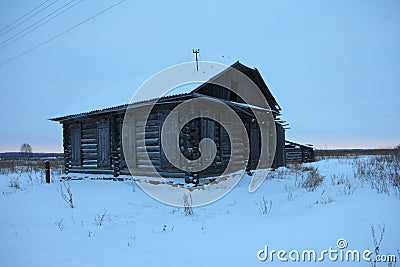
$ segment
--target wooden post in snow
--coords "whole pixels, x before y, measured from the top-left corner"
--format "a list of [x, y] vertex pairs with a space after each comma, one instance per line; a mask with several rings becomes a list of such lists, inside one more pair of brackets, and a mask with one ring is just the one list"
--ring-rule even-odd
[[46, 183], [50, 183], [51, 182], [50, 175], [50, 163], [47, 159], [45, 162], [45, 171], [46, 179]]

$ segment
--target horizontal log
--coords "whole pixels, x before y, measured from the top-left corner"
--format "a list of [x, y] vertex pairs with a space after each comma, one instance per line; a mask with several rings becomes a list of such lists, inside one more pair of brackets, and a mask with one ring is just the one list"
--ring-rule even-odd
[[93, 144], [94, 143], [91, 143], [87, 144], [81, 144], [82, 149], [96, 149], [97, 151], [97, 143]]
[[129, 171], [125, 170], [121, 170], [120, 173], [126, 175], [130, 175], [128, 174], [135, 176], [133, 177], [137, 176], [156, 177], [158, 177], [152, 172], [136, 170], [132, 172], [132, 175]]
[[97, 125], [96, 127], [90, 128], [82, 128], [81, 131], [82, 134], [95, 133], [97, 132]]
[[91, 133], [87, 134], [82, 134], [82, 139], [96, 139], [97, 141], [97, 133]]
[[244, 143], [244, 140], [241, 138], [233, 138], [230, 140], [234, 143]]
[[138, 132], [136, 133], [136, 137], [137, 139], [150, 138], [159, 138], [159, 131], [154, 131], [156, 132]]
[[93, 168], [97, 168], [97, 164], [82, 164], [82, 168], [87, 168], [88, 169]]
[[83, 144], [97, 144], [97, 139], [93, 138], [88, 139], [90, 138], [86, 139], [82, 139], [81, 142]]
[[159, 117], [158, 113], [156, 113], [152, 112], [152, 113], [145, 115], [145, 113], [140, 114], [140, 113], [137, 114], [135, 118], [136, 118], [136, 122], [140, 122], [148, 120], [157, 120]]
[[113, 174], [114, 172], [113, 170], [101, 169], [89, 168], [85, 169], [81, 168], [70, 168], [69, 171], [71, 173], [80, 173], [97, 174]]
[[136, 127], [136, 131], [137, 135], [138, 133], [151, 132], [159, 132], [159, 126], [146, 126], [148, 127], [138, 126], [140, 127]]
[[163, 176], [163, 177], [170, 178], [185, 178], [185, 176], [186, 176], [184, 172], [167, 172], [159, 171], [159, 174]]
[[81, 128], [82, 132], [84, 130], [90, 129], [88, 130], [93, 129], [97, 129], [97, 122], [85, 122], [87, 123], [83, 123], [81, 124]]
[[160, 144], [160, 139], [158, 138], [146, 138], [145, 141], [146, 146], [156, 146]]
[[246, 157], [243, 155], [239, 155], [241, 154], [237, 155], [231, 156], [231, 159], [235, 161], [236, 161], [239, 160], [237, 161], [246, 160]]
[[151, 118], [146, 121], [145, 122], [143, 117], [143, 120], [137, 120], [135, 123], [137, 127], [142, 127], [146, 125], [149, 126], [157, 126], [161, 123], [160, 122], [157, 118], [152, 117], [154, 118]]
[[97, 162], [98, 156], [97, 154], [90, 153], [92, 154], [83, 154], [82, 156], [83, 160], [96, 160]]
[[83, 154], [87, 154], [96, 153], [97, 155], [97, 148], [82, 148], [82, 152]]
[[97, 159], [97, 153], [82, 153], [82, 158], [85, 159]]
[[139, 152], [158, 152], [159, 154], [160, 148], [159, 146], [138, 146], [137, 148], [136, 146], [136, 151]]
[[148, 153], [144, 152], [137, 152], [137, 158], [142, 158], [147, 157], [145, 156], [148, 155], [149, 158], [150, 156], [150, 159], [159, 159], [160, 157], [160, 153], [158, 152], [147, 152]]
[[135, 169], [142, 171], [151, 171], [154, 167], [154, 169], [159, 170], [160, 168], [159, 166], [155, 166], [146, 164], [143, 164], [139, 165], [139, 163]]
[[160, 166], [161, 164], [161, 163], [160, 159], [153, 159], [149, 161], [148, 160], [140, 159], [138, 161], [137, 159], [137, 164], [140, 165], [144, 165], [148, 164], [146, 165], [152, 164], [152, 166]]
[[85, 159], [83, 159], [83, 165], [97, 165], [97, 159], [93, 160]]

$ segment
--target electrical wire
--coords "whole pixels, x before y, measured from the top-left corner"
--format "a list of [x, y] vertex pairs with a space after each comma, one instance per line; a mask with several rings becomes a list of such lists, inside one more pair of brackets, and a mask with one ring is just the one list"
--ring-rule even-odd
[[2, 36], [8, 33], [9, 32], [22, 24], [27, 21], [41, 12], [52, 5], [58, 1], [60, 0], [55, 0], [48, 5], [38, 11], [32, 15], [20, 22], [16, 25], [12, 27], [4, 32], [0, 34], [0, 36]]
[[19, 18], [15, 20], [11, 23], [1, 29], [0, 28], [0, 33], [6, 29], [22, 19], [40, 7], [46, 3], [50, 1], [51, 0], [47, 0], [45, 1], [36, 7], [25, 14]]
[[[81, 0], [74, 4], [68, 7], [49, 19], [35, 27], [29, 31], [21, 35], [21, 34], [39, 23], [57, 12], [67, 6], [76, 1], [77, 0], [71, 0], [71, 1], [39, 20], [24, 29], [16, 34], [10, 37], [6, 40], [0, 43], [0, 49], [2, 49], [17, 41], [33, 31], [37, 29], [46, 24], [55, 18], [59, 16], [83, 1], [84, 0]], [[16, 36], [17, 38], [13, 40], [11, 39], [15, 38]], [[11, 42], [7, 43], [7, 42], [11, 40], [12, 40]]]
[[0, 66], [2, 66], [13, 60], [14, 60], [38, 48], [46, 44], [63, 35], [71, 31], [85, 23], [104, 13], [122, 3], [126, 1], [127, 0], [122, 0], [112, 5], [101, 11], [90, 17], [71, 27], [60, 33], [59, 33], [43, 42], [42, 42], [35, 46], [11, 58], [7, 60], [0, 63]]

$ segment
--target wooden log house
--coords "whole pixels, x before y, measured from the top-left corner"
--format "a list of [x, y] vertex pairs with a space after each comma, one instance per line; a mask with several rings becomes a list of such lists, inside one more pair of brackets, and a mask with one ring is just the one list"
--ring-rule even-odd
[[291, 141], [286, 140], [285, 143], [285, 155], [286, 163], [294, 163], [311, 162], [315, 160], [314, 151], [313, 146], [309, 144], [302, 144]]
[[[65, 165], [65, 173], [109, 174], [116, 177], [120, 175], [128, 175], [129, 171], [124, 156], [122, 144], [122, 127], [127, 105], [123, 105], [114, 107], [50, 119], [62, 124], [63, 130], [63, 141]], [[145, 136], [145, 143], [133, 142], [135, 149], [135, 163], [137, 167], [135, 175], [147, 175], [147, 167], [151, 164], [164, 177], [175, 178], [186, 178], [194, 174], [184, 172], [171, 165], [165, 157], [160, 144], [160, 131], [164, 120], [168, 114], [177, 104], [199, 96], [211, 97], [223, 100], [237, 113], [245, 126], [248, 133], [250, 146], [250, 157], [247, 167], [248, 172], [257, 166], [260, 153], [260, 130], [254, 115], [241, 99], [232, 92], [224, 88], [218, 88], [212, 84], [204, 83], [196, 88], [180, 94], [161, 97], [153, 109], [147, 120], [139, 115], [135, 118], [134, 137]], [[199, 156], [199, 143], [202, 138], [207, 137], [213, 139], [216, 145], [217, 151], [215, 159], [208, 168], [196, 174], [199, 178], [204, 177], [217, 176], [222, 173], [230, 159], [230, 141], [239, 147], [242, 141], [228, 136], [226, 131], [218, 122], [205, 118], [198, 118], [187, 123], [179, 134], [182, 154], [189, 159], [194, 159]], [[253, 81], [266, 98], [275, 119], [276, 135], [276, 146], [273, 164], [274, 169], [285, 165], [285, 128], [278, 122], [281, 109], [257, 69], [250, 68], [236, 61], [231, 67], [243, 73]], [[137, 103], [138, 111], [146, 101]], [[144, 158], [144, 152], [149, 156], [150, 162]]]

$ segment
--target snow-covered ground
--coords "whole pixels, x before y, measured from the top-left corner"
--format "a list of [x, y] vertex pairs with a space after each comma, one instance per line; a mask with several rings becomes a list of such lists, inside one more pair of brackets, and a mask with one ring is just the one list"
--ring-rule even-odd
[[[373, 226], [377, 243], [384, 228], [383, 238], [378, 250], [381, 255], [396, 255], [399, 261], [400, 237], [399, 197], [390, 187], [387, 193], [378, 193], [368, 181], [353, 177], [356, 170], [353, 158], [327, 159], [293, 168], [282, 168], [271, 173], [262, 186], [254, 193], [247, 193], [250, 177], [244, 176], [237, 186], [226, 196], [214, 203], [194, 209], [194, 216], [185, 216], [184, 209], [169, 206], [152, 199], [137, 186], [128, 181], [121, 182], [96, 180], [69, 181], [75, 208], [71, 208], [62, 198], [60, 192], [61, 183], [42, 184], [42, 173], [31, 174], [0, 174], [0, 266], [199, 266], [372, 266], [362, 259], [358, 262], [332, 261], [326, 253], [324, 261], [310, 262], [306, 261], [294, 262], [289, 258], [289, 251], [296, 250], [301, 254], [305, 250], [315, 250], [318, 258], [323, 250], [335, 249], [344, 253], [348, 250], [358, 250], [362, 253], [368, 249], [375, 253], [374, 239], [371, 230]], [[324, 182], [312, 191], [300, 186], [309, 173], [305, 167], [316, 167]], [[259, 261], [257, 254], [263, 258], [265, 246], [270, 250], [285, 250], [287, 262], [280, 261], [275, 252], [273, 260]], [[348, 247], [338, 250], [337, 239], [346, 239]], [[376, 266], [395, 266], [387, 263], [380, 263]], [[364, 162], [370, 159], [366, 157], [357, 159]]]

